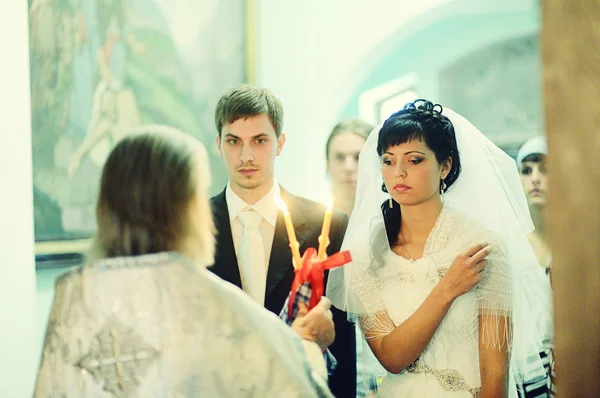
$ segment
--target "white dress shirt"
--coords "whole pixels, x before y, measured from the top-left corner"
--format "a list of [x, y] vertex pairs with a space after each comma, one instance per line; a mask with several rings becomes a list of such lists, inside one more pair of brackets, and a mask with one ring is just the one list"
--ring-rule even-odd
[[233, 241], [236, 254], [237, 257], [243, 233], [243, 227], [238, 217], [240, 212], [252, 209], [260, 215], [262, 219], [259, 229], [263, 242], [266, 268], [268, 267], [274, 236], [278, 210], [275, 198], [280, 196], [280, 188], [276, 181], [274, 186], [266, 195], [253, 205], [248, 204], [233, 191], [228, 183], [226, 190], [226, 201], [228, 209]]
[[[261, 215], [262, 219], [259, 229], [263, 242], [265, 259], [265, 263], [268, 271], [269, 262], [274, 236], [277, 217], [279, 210], [275, 198], [280, 196], [280, 188], [276, 180], [273, 187], [263, 198], [253, 205], [248, 204], [233, 191], [228, 183], [225, 194], [228, 209], [233, 241], [237, 259], [243, 232], [243, 226], [238, 217], [240, 212], [253, 209], [256, 212]], [[316, 343], [305, 340], [303, 340], [304, 350], [313, 370], [327, 380], [327, 370], [322, 352]]]

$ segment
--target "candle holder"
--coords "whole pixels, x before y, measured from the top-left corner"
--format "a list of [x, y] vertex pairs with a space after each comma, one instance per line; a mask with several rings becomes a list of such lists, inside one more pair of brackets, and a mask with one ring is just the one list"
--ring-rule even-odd
[[295, 270], [295, 277], [288, 296], [279, 317], [291, 325], [297, 316], [299, 308], [299, 303], [304, 303], [310, 311], [314, 307], [319, 303], [324, 293], [325, 285], [325, 272], [330, 269], [342, 266], [350, 262], [352, 259], [349, 251], [338, 252], [328, 257], [324, 261], [319, 259], [317, 253], [316, 249], [311, 247], [307, 249], [302, 257], [302, 266]]

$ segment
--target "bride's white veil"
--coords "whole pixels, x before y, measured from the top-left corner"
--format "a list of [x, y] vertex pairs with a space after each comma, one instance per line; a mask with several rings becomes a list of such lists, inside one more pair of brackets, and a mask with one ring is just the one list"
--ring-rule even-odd
[[[506, 245], [512, 281], [512, 322], [511, 373], [514, 380], [528, 380], [544, 376], [545, 372], [538, 355], [542, 348], [542, 343], [549, 339], [551, 331], [551, 292], [548, 280], [539, 264], [526, 236], [534, 230], [515, 161], [494, 144], [466, 119], [451, 110], [443, 109], [442, 114], [449, 118], [455, 130], [462, 170], [458, 178], [444, 195], [444, 203], [479, 223], [483, 227], [498, 235]], [[342, 248], [351, 252], [354, 261], [344, 266], [330, 271], [327, 295], [335, 306], [348, 312], [350, 319], [367, 310], [352, 290], [352, 284], [357, 275], [368, 275], [368, 270], [382, 266], [381, 257], [373, 254], [390, 249], [386, 237], [381, 205], [390, 196], [381, 190], [382, 181], [381, 160], [376, 150], [381, 124], [373, 130], [360, 153], [356, 200]]]

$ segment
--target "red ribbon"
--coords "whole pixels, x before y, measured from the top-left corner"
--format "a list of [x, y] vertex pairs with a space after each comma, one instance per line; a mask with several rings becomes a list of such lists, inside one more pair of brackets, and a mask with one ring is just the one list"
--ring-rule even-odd
[[312, 289], [308, 310], [315, 307], [319, 302], [324, 293], [324, 275], [325, 271], [349, 263], [352, 259], [350, 252], [346, 251], [336, 253], [330, 256], [324, 261], [319, 260], [317, 256], [317, 250], [311, 247], [304, 252], [302, 259], [302, 265], [299, 269], [295, 270], [295, 277], [291, 289], [291, 293], [288, 310], [288, 315], [291, 319], [293, 312], [293, 306], [298, 290], [304, 283], [308, 282]]

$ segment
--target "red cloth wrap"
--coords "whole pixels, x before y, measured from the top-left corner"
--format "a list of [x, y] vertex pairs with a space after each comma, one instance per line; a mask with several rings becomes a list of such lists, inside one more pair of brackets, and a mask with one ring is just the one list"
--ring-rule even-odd
[[296, 294], [300, 286], [307, 282], [311, 285], [312, 290], [308, 310], [314, 308], [319, 302], [324, 293], [324, 275], [325, 271], [349, 263], [352, 259], [350, 252], [346, 251], [335, 253], [323, 261], [318, 260], [316, 249], [311, 247], [307, 249], [302, 257], [302, 265], [299, 269], [295, 270], [295, 277], [291, 289], [291, 294], [288, 305], [288, 316], [291, 317], [293, 313], [293, 306], [296, 298]]

